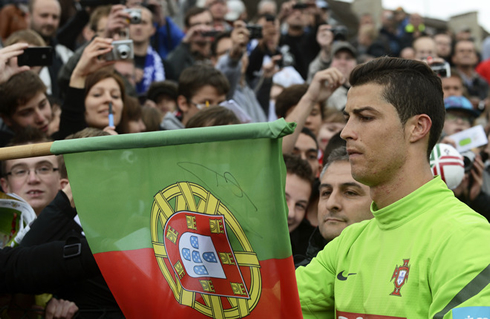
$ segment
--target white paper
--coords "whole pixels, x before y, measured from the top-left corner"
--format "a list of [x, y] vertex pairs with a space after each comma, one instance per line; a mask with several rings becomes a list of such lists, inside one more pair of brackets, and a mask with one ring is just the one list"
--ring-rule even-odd
[[482, 125], [479, 125], [468, 129], [454, 134], [448, 137], [455, 141], [456, 145], [456, 149], [461, 153], [486, 144], [488, 143], [488, 140]]

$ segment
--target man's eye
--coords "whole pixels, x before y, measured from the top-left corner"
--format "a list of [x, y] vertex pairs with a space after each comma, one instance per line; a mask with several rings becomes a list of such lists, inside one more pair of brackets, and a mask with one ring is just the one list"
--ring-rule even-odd
[[37, 170], [38, 172], [43, 173], [49, 172], [51, 170], [50, 167], [44, 166], [40, 167]]
[[19, 116], [24, 117], [26, 117], [30, 115], [31, 113], [32, 115], [33, 110], [29, 109], [27, 110], [26, 110], [19, 112]]
[[322, 191], [320, 195], [322, 196], [320, 197], [329, 197], [331, 193], [331, 191]]
[[300, 210], [306, 210], [306, 205], [302, 204], [298, 204], [300, 203], [296, 204], [296, 207]]
[[309, 155], [308, 158], [310, 160], [317, 160], [317, 156], [315, 155]]
[[25, 175], [27, 171], [26, 169], [20, 169], [12, 171], [13, 174], [16, 175]]
[[362, 122], [363, 121], [371, 121], [373, 118], [374, 117], [364, 116], [359, 116]]

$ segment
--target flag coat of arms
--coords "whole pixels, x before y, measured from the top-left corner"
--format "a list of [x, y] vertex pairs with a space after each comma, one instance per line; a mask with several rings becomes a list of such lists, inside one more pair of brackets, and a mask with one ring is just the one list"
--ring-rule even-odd
[[53, 142], [51, 152], [64, 155], [75, 203], [89, 244], [104, 277], [126, 317], [135, 318], [302, 318], [287, 227], [287, 208], [284, 195], [285, 169], [281, 149], [281, 137], [294, 131], [294, 124], [279, 120], [271, 123], [232, 125], [228, 126], [145, 133]]

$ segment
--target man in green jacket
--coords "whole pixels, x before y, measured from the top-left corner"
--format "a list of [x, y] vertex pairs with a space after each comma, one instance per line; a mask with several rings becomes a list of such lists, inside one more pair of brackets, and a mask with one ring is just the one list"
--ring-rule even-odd
[[300, 299], [304, 318], [484, 318], [490, 316], [490, 223], [458, 200], [439, 177], [432, 177], [428, 157], [441, 133], [445, 116], [441, 81], [426, 64], [416, 61], [391, 58], [380, 58], [357, 67], [350, 76], [351, 87], [345, 111], [347, 123], [341, 134], [346, 141], [353, 178], [370, 187], [371, 207], [374, 219], [352, 225], [344, 230], [341, 235], [328, 244], [307, 267], [299, 267], [296, 272]]

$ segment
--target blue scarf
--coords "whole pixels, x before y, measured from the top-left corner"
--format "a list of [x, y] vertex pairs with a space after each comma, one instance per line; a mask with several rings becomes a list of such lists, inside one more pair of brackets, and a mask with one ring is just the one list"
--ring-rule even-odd
[[145, 62], [144, 73], [142, 80], [136, 85], [136, 90], [138, 94], [145, 93], [148, 89], [152, 82], [165, 80], [165, 74], [162, 61], [159, 55], [155, 52], [151, 46], [148, 46]]

